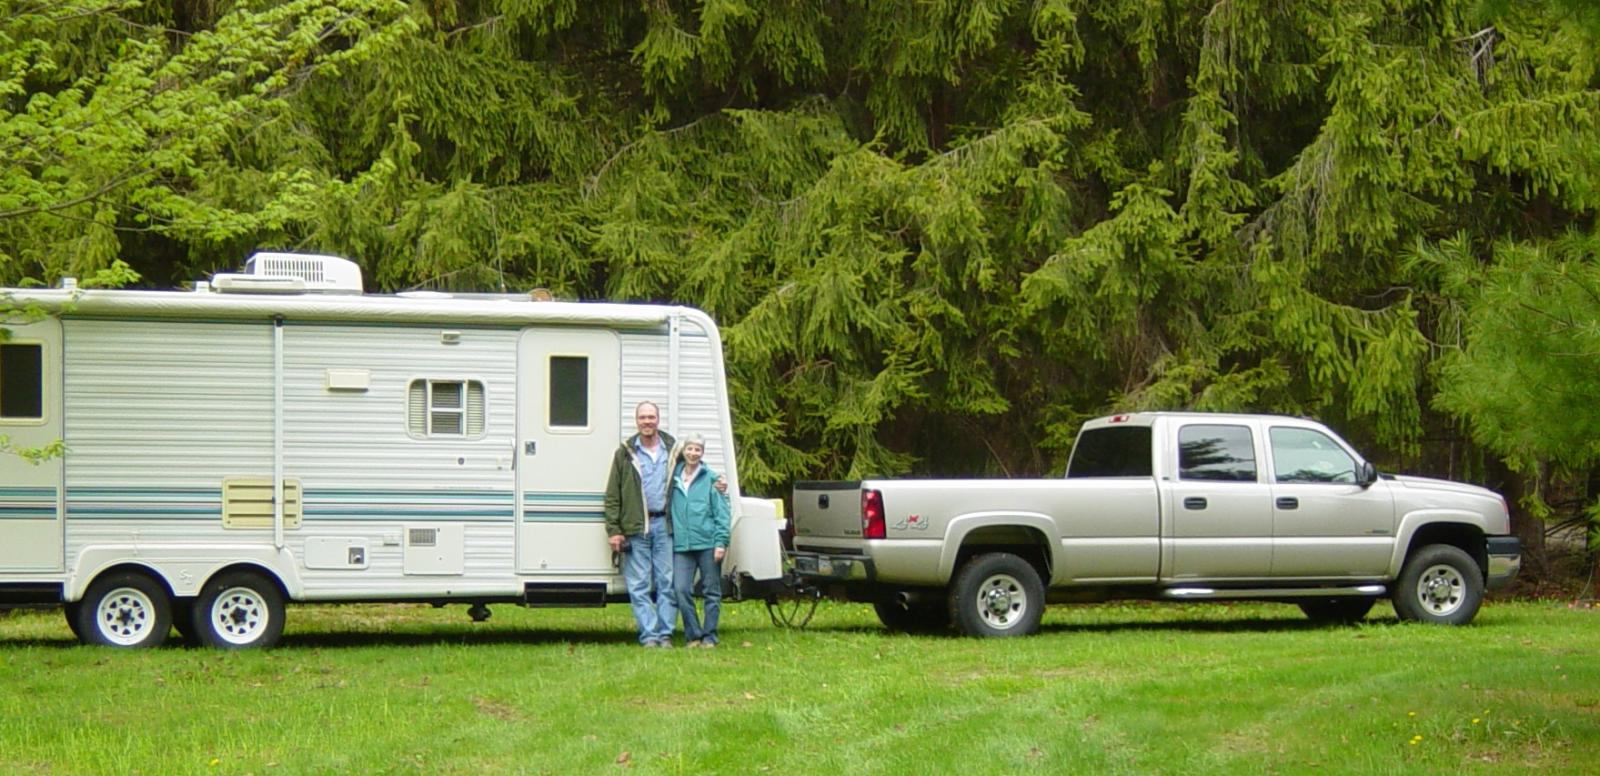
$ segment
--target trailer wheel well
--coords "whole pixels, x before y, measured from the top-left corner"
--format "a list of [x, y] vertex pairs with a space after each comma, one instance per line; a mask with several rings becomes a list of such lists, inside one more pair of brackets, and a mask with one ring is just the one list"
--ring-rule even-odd
[[992, 552], [1003, 552], [1015, 555], [1029, 563], [1039, 575], [1040, 580], [1048, 587], [1052, 575], [1051, 560], [1048, 541], [1043, 532], [1030, 527], [1014, 525], [998, 525], [975, 529], [964, 537], [952, 570], [952, 578], [969, 561], [975, 556]]
[[1406, 549], [1405, 558], [1409, 558], [1418, 550], [1431, 544], [1442, 544], [1457, 547], [1474, 559], [1480, 571], [1486, 574], [1488, 565], [1486, 540], [1483, 533], [1477, 527], [1462, 523], [1432, 523], [1420, 527], [1413, 535]]
[[285, 601], [291, 600], [286, 586], [276, 573], [261, 564], [250, 562], [237, 562], [217, 569], [207, 577], [201, 588], [219, 575], [236, 572], [253, 573], [271, 582]]
[[160, 585], [170, 600], [176, 600], [171, 584], [164, 575], [154, 568], [143, 564], [130, 562], [122, 562], [97, 570], [92, 577], [86, 581], [82, 588], [85, 592], [99, 579], [109, 574], [130, 573], [149, 577]]

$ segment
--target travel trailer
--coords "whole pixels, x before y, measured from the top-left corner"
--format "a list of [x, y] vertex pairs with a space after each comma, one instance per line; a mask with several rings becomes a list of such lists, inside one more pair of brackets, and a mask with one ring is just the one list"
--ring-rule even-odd
[[731, 595], [773, 589], [783, 576], [779, 505], [741, 496], [718, 329], [704, 312], [675, 306], [547, 301], [548, 295], [364, 294], [357, 265], [336, 257], [262, 253], [237, 274], [219, 274], [187, 291], [83, 290], [68, 279], [61, 288], [0, 290], [7, 339], [0, 343], [0, 434], [14, 448], [65, 448], [38, 461], [0, 451], [0, 605], [59, 604], [82, 641], [124, 647], [160, 645], [172, 627], [192, 641], [222, 648], [269, 646], [283, 632], [285, 602], [420, 602], [469, 604], [476, 620], [495, 602], [540, 606], [596, 606], [625, 599], [625, 589], [603, 529], [602, 501], [613, 450], [632, 432], [635, 406], [644, 399], [657, 403], [667, 433], [702, 433], [707, 463], [726, 476], [734, 529], [724, 570]]

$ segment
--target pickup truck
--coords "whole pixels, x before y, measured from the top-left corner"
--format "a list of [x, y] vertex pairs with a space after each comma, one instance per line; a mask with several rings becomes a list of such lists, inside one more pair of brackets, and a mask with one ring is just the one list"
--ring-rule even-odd
[[1118, 415], [1087, 422], [1075, 442], [1063, 480], [923, 480], [801, 481], [794, 486], [794, 572], [802, 582], [832, 596], [872, 603], [885, 627], [908, 631], [945, 629], [953, 623], [969, 636], [1013, 637], [1037, 630], [1046, 601], [1092, 601], [1122, 598], [1181, 600], [1271, 599], [1296, 604], [1313, 620], [1349, 623], [1363, 618], [1379, 598], [1388, 596], [1401, 620], [1463, 625], [1474, 619], [1486, 591], [1509, 584], [1521, 567], [1520, 543], [1509, 532], [1509, 512], [1504, 498], [1480, 486], [1381, 473], [1335, 433], [1316, 421], [1280, 416], [1157, 412]]

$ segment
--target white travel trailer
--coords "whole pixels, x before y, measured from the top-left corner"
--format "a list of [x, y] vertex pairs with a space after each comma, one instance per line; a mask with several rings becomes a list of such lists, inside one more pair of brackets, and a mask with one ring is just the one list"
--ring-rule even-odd
[[65, 452], [34, 463], [0, 451], [0, 605], [62, 603], [74, 631], [86, 642], [131, 647], [161, 644], [172, 625], [194, 641], [224, 648], [271, 645], [283, 630], [285, 601], [460, 602], [481, 620], [489, 603], [596, 607], [626, 596], [605, 535], [601, 502], [614, 449], [633, 429], [634, 407], [645, 399], [659, 404], [664, 431], [704, 434], [707, 463], [727, 476], [734, 523], [725, 572], [736, 594], [772, 590], [782, 576], [781, 519], [775, 501], [740, 497], [719, 332], [705, 313], [683, 307], [542, 301], [533, 298], [425, 292], [364, 296], [358, 267], [335, 257], [257, 253], [242, 274], [223, 274], [183, 292], [19, 288], [0, 291], [9, 338], [0, 343], [0, 433], [15, 448], [65, 443]]

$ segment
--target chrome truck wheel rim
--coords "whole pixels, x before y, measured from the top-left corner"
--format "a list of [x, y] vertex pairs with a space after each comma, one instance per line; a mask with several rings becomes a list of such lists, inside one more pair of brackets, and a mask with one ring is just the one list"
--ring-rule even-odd
[[1026, 592], [1020, 583], [1009, 574], [996, 574], [987, 578], [979, 587], [977, 598], [977, 610], [984, 623], [990, 627], [1000, 630], [1010, 629], [1020, 623], [1027, 611], [1028, 603]]
[[1436, 616], [1446, 616], [1458, 609], [1464, 603], [1466, 582], [1459, 570], [1450, 565], [1440, 564], [1429, 567], [1419, 578], [1416, 594], [1420, 603], [1425, 610]]

